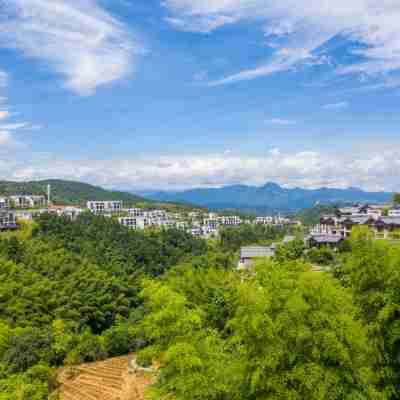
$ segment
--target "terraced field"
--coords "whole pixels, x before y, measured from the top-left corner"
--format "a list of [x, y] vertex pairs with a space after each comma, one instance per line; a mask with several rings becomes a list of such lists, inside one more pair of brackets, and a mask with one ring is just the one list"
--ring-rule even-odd
[[124, 356], [110, 359], [100, 362], [84, 364], [66, 369], [60, 374], [59, 379], [61, 384], [60, 391], [60, 400], [143, 400], [144, 396], [145, 388], [151, 383], [150, 379], [142, 375], [135, 373], [129, 368], [129, 364], [132, 357]]

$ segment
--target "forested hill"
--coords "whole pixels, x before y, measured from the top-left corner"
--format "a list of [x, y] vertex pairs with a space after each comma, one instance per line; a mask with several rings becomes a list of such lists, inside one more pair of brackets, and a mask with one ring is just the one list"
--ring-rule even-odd
[[27, 194], [42, 195], [46, 194], [48, 184], [51, 185], [52, 200], [58, 204], [77, 204], [82, 205], [91, 200], [121, 200], [128, 204], [143, 202], [151, 203], [151, 200], [146, 200], [136, 195], [124, 192], [114, 191], [110, 191], [100, 187], [80, 182], [61, 180], [44, 180], [40, 181], [20, 182], [0, 181], [0, 195]]

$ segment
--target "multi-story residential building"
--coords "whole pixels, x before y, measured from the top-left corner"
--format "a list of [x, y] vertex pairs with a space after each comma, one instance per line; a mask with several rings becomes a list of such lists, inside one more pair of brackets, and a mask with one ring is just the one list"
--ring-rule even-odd
[[39, 195], [11, 195], [13, 196], [9, 196], [9, 202], [11, 207], [13, 207], [21, 209], [26, 209], [40, 207], [45, 207], [47, 204], [47, 200], [45, 196]]
[[334, 215], [325, 215], [320, 219], [320, 223], [311, 230], [311, 236], [317, 236], [338, 237], [345, 239], [349, 237], [354, 226], [361, 226], [359, 225], [368, 226], [373, 231], [377, 239], [386, 239], [391, 237], [395, 231], [400, 230], [400, 217], [393, 216], [374, 218], [376, 217], [366, 214], [363, 216], [338, 217]]
[[400, 217], [400, 207], [398, 208], [394, 208], [388, 211], [388, 216], [391, 217]]
[[9, 208], [10, 204], [9, 199], [8, 197], [0, 197], [0, 210], [3, 210]]
[[274, 223], [274, 217], [270, 216], [264, 216], [262, 217], [257, 217], [255, 221], [256, 224], [265, 225], [273, 225]]
[[219, 217], [218, 218], [219, 224], [227, 226], [236, 226], [241, 224], [242, 222], [239, 216], [221, 216]]
[[122, 210], [122, 201], [88, 201], [87, 204], [87, 208], [92, 212], [95, 214], [116, 213], [123, 211]]
[[68, 218], [72, 220], [74, 220], [85, 211], [82, 208], [73, 206], [66, 206], [58, 205], [56, 206], [52, 205], [46, 210], [44, 210], [45, 212], [59, 216], [63, 216]]
[[176, 229], [182, 230], [186, 230], [188, 227], [188, 223], [185, 221], [176, 221], [174, 226], [175, 226]]
[[255, 221], [256, 224], [269, 225], [277, 226], [281, 226], [288, 225], [286, 226], [293, 225], [301, 226], [301, 222], [289, 218], [285, 218], [279, 215], [280, 216], [271, 216], [257, 217]]
[[216, 217], [212, 217], [214, 218], [205, 218], [203, 221], [203, 225], [211, 229], [217, 229], [220, 224], [220, 222], [218, 218]]
[[131, 229], [140, 229], [142, 230], [150, 226], [150, 224], [147, 218], [139, 217], [127, 216], [129, 217], [120, 217], [118, 220], [120, 224], [127, 227]]
[[17, 229], [18, 227], [15, 212], [7, 210], [1, 210], [0, 213], [0, 231], [3, 230]]
[[379, 219], [384, 214], [385, 205], [361, 205], [357, 204], [350, 207], [338, 208], [336, 215], [339, 217], [358, 217], [369, 216], [375, 219]]
[[144, 215], [144, 210], [139, 208], [134, 208], [126, 210], [132, 218], [133, 217], [143, 217]]

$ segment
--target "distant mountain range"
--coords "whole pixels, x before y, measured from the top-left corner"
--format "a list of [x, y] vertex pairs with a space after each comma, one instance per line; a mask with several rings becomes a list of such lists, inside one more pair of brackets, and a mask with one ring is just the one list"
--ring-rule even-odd
[[385, 192], [367, 192], [357, 188], [340, 189], [324, 188], [312, 190], [308, 189], [296, 188], [290, 189], [281, 187], [278, 184], [270, 182], [260, 187], [241, 185], [236, 185], [219, 188], [209, 188], [195, 189], [179, 192], [165, 192], [147, 193], [146, 197], [157, 201], [187, 203], [212, 209], [234, 209], [247, 212], [254, 212], [260, 214], [275, 212], [295, 212], [315, 206], [317, 204], [338, 204], [362, 202], [363, 203], [385, 203], [392, 199], [393, 194]]

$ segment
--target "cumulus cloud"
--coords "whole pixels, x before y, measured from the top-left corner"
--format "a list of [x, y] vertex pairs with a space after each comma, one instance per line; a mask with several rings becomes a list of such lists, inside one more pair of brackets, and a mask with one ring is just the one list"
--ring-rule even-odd
[[106, 187], [116, 187], [126, 189], [158, 190], [163, 189], [177, 190], [198, 187], [220, 186], [240, 183], [261, 185], [268, 181], [273, 181], [291, 187], [315, 188], [320, 187], [342, 187], [357, 186], [372, 190], [399, 190], [398, 173], [400, 165], [400, 151], [385, 151], [368, 155], [360, 155], [337, 153], [332, 154], [313, 151], [285, 152], [274, 148], [263, 156], [242, 155], [235, 153], [201, 155], [171, 156], [138, 158], [133, 160], [61, 160], [57, 157], [52, 158], [24, 160], [0, 170], [0, 178], [8, 177], [19, 180], [49, 178], [75, 179], [102, 185]]
[[[351, 43], [356, 43], [355, 49], [349, 51], [357, 57], [357, 62], [337, 68], [338, 73], [345, 74], [361, 73], [371, 76], [379, 76], [400, 70], [400, 30], [398, 24], [400, 17], [400, 2], [391, 0], [356, 0], [352, 1], [344, 0], [311, 2], [307, 0], [165, 0], [161, 3], [170, 11], [169, 20], [176, 28], [200, 32], [211, 32], [225, 25], [247, 20], [251, 20], [263, 27], [267, 41], [275, 51], [271, 59], [262, 65], [242, 71], [213, 82], [214, 85], [226, 84], [255, 78], [289, 70], [299, 64], [304, 63], [308, 65], [326, 63], [330, 63], [330, 58], [323, 54], [322, 50], [331, 39], [339, 36]], [[174, 19], [180, 23], [173, 23]]]
[[81, 95], [90, 95], [100, 86], [108, 84], [127, 76], [133, 68], [136, 54], [140, 51], [140, 44], [133, 39], [131, 34], [125, 26], [100, 6], [96, 0], [81, 0], [77, 1], [59, 0], [4, 0], [4, 4], [1, 9], [3, 16], [0, 20], [0, 46], [17, 49], [27, 57], [39, 60], [65, 78], [65, 87]]

